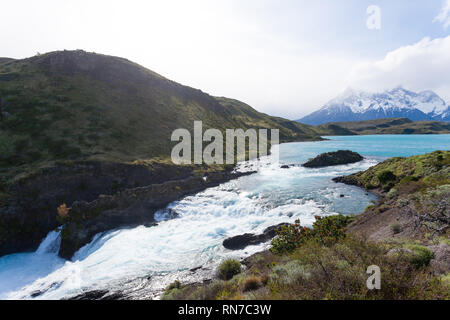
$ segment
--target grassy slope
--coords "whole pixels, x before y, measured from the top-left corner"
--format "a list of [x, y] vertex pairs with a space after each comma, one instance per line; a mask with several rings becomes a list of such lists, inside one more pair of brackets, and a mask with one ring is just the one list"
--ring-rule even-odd
[[15, 60], [11, 58], [0, 57], [0, 64], [13, 61]]
[[450, 133], [450, 124], [445, 122], [429, 121], [422, 121], [414, 122], [405, 118], [394, 118], [390, 119], [382, 119], [352, 122], [342, 122], [330, 123], [314, 127], [315, 129], [320, 135], [358, 135], [381, 134], [434, 134], [438, 133], [442, 134], [446, 134]]
[[236, 122], [245, 124], [246, 127], [253, 128], [279, 128], [280, 132], [280, 142], [299, 141], [317, 140], [317, 134], [312, 126], [301, 124], [297, 122], [278, 117], [274, 117], [258, 112], [246, 104], [237, 100], [221, 97], [216, 97], [217, 101], [228, 111]]
[[448, 199], [450, 199], [450, 151], [437, 151], [432, 153], [406, 158], [391, 158], [365, 171], [341, 178], [341, 182], [358, 185], [367, 189], [376, 190], [381, 196], [380, 200], [373, 206], [368, 207], [364, 213], [350, 226], [351, 231], [365, 235], [371, 239], [378, 240], [388, 237], [401, 238], [432, 239], [438, 236], [449, 237], [449, 210]]
[[[419, 182], [422, 188], [435, 187], [450, 184], [450, 151], [434, 151], [436, 152], [406, 158], [400, 157], [395, 157], [384, 161], [379, 164], [364, 171], [353, 174], [344, 178], [346, 181], [352, 181], [361, 186], [367, 189], [381, 189], [384, 191], [389, 191], [394, 188], [398, 188], [405, 184], [411, 184], [411, 181]], [[394, 176], [383, 178], [382, 173], [387, 172], [392, 172]]]
[[29, 168], [50, 164], [56, 160], [77, 160], [81, 159], [123, 162], [159, 157], [167, 158], [173, 145], [169, 142], [172, 131], [178, 128], [192, 129], [194, 120], [202, 120], [205, 128], [217, 128], [221, 130], [228, 128], [247, 128], [258, 126], [265, 128], [280, 128], [282, 141], [321, 139], [310, 127], [286, 120], [267, 116], [238, 101], [224, 98], [215, 98], [195, 89], [180, 85], [125, 59], [78, 51], [63, 51], [50, 53], [22, 60], [10, 60], [0, 64], [0, 96], [1, 100], [0, 137], [0, 167], [4, 175], [7, 170], [12, 176]]

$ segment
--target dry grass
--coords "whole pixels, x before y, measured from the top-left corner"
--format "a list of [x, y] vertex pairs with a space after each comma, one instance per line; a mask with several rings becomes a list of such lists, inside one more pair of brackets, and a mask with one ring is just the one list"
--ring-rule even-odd
[[[359, 238], [349, 237], [339, 240], [332, 245], [326, 246], [315, 241], [308, 241], [293, 252], [289, 254], [278, 255], [266, 252], [252, 256], [249, 260], [246, 271], [228, 281], [215, 280], [211, 284], [188, 286], [164, 297], [170, 299], [257, 299], [316, 300], [328, 299], [377, 300], [405, 300], [446, 299], [450, 298], [448, 278], [443, 277], [439, 278], [431, 275], [427, 267], [418, 265], [411, 260], [411, 255], [403, 251], [393, 255], [386, 254], [393, 246], [369, 242]], [[369, 276], [366, 272], [369, 265], [378, 265], [381, 270], [381, 290], [369, 290], [365, 284]]]

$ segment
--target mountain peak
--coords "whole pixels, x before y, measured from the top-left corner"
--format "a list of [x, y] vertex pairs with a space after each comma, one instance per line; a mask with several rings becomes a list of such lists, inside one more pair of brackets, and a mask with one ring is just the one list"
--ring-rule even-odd
[[97, 79], [101, 78], [106, 81], [110, 81], [116, 79], [121, 79], [130, 82], [146, 82], [151, 76], [163, 80], [168, 80], [160, 75], [136, 63], [130, 61], [124, 58], [91, 52], [87, 52], [83, 50], [62, 50], [60, 51], [55, 51], [43, 54], [39, 54], [24, 60], [28, 62], [32, 65], [37, 66], [47, 72], [54, 74], [67, 75], [72, 76], [76, 74], [90, 75], [92, 77]]
[[450, 121], [450, 109], [448, 104], [433, 91], [427, 90], [417, 93], [399, 86], [392, 89], [379, 93], [374, 93], [348, 88], [342, 93], [335, 98], [331, 100], [319, 110], [297, 121], [308, 124], [320, 124], [332, 122], [371, 120], [385, 118], [408, 118], [414, 121], [423, 120]]
[[354, 89], [354, 88], [349, 87], [336, 97], [330, 100], [324, 107], [326, 107], [332, 105], [342, 104], [348, 101], [360, 98], [360, 97], [368, 94], [368, 93], [361, 90]]

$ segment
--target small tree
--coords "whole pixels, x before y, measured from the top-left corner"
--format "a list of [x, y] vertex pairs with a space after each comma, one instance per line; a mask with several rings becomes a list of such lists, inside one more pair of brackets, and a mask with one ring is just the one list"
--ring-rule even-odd
[[62, 218], [66, 218], [68, 215], [71, 208], [68, 208], [64, 202], [63, 204], [58, 207], [57, 210], [58, 215]]
[[381, 184], [386, 184], [386, 183], [391, 181], [395, 181], [397, 177], [396, 176], [392, 171], [386, 170], [379, 173], [377, 177]]

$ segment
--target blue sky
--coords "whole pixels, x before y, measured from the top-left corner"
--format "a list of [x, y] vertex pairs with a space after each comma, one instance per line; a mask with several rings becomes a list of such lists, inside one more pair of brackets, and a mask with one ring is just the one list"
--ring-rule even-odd
[[[387, 0], [381, 1], [367, 0], [318, 0], [314, 1], [308, 0], [296, 1], [292, 0], [274, 1], [264, 0], [260, 1], [243, 1], [239, 5], [243, 19], [250, 16], [256, 23], [263, 23], [267, 32], [273, 32], [288, 37], [293, 42], [306, 42], [313, 50], [352, 55], [356, 57], [378, 57], [401, 46], [413, 43], [427, 36], [434, 38], [444, 36], [449, 33], [440, 24], [432, 22], [441, 9], [443, 1], [439, 0]], [[382, 27], [378, 32], [366, 28], [367, 15], [365, 10], [371, 5], [379, 5], [382, 15]]]
[[[240, 0], [198, 0], [122, 1], [118, 0], [76, 1], [45, 0], [39, 1], [17, 0], [2, 4], [2, 18], [0, 22], [0, 56], [23, 58], [44, 52], [66, 49], [79, 49], [125, 57], [180, 83], [198, 88], [213, 95], [231, 97], [241, 100], [266, 113], [296, 119], [317, 109], [349, 86], [374, 91], [384, 90], [388, 87], [402, 85], [412, 90], [434, 90], [449, 102], [450, 98], [450, 27], [444, 25], [448, 15], [442, 10], [450, 0], [309, 0]], [[369, 30], [365, 24], [369, 16], [366, 11], [371, 4], [381, 9], [381, 29]], [[441, 21], [433, 21], [440, 13], [444, 14]]]

